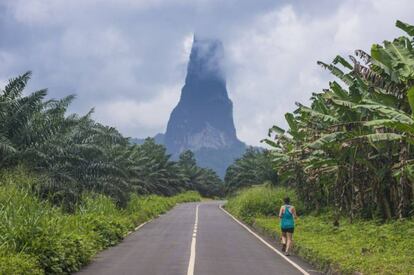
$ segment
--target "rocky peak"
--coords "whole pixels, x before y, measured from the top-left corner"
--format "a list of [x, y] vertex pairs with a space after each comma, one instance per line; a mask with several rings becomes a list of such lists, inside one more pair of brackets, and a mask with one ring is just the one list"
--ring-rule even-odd
[[193, 44], [187, 69], [187, 74], [179, 102], [171, 114], [167, 127], [164, 142], [169, 152], [176, 156], [182, 152], [189, 149], [193, 151], [197, 157], [197, 151], [209, 149], [217, 150], [219, 153], [221, 149], [231, 150], [237, 148], [238, 155], [244, 146], [237, 138], [233, 120], [233, 106], [231, 101], [228, 96], [224, 72], [222, 64], [224, 56], [223, 46], [221, 41], [213, 39], [201, 39], [194, 36]]

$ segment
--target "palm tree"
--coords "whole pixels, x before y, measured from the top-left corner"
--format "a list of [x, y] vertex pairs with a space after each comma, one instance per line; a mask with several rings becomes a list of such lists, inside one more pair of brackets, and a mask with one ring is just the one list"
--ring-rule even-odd
[[265, 182], [270, 182], [270, 184], [275, 185], [278, 181], [278, 176], [272, 164], [270, 152], [266, 150], [250, 147], [246, 151], [242, 157], [238, 159], [231, 165], [227, 169], [225, 177], [226, 192], [231, 193], [237, 189], [254, 185], [261, 184]]
[[[133, 145], [128, 138], [123, 137], [115, 128], [109, 127], [96, 122], [91, 118], [92, 110], [82, 117], [76, 114], [67, 115], [67, 110], [75, 96], [69, 96], [59, 100], [44, 100], [47, 94], [46, 90], [37, 91], [27, 96], [23, 96], [24, 89], [32, 74], [28, 72], [10, 81], [0, 93], [0, 169], [8, 168], [23, 164], [33, 171], [43, 176], [42, 181], [37, 185], [33, 187], [40, 196], [64, 207], [67, 211], [72, 211], [81, 198], [84, 192], [92, 192], [101, 193], [112, 197], [119, 206], [125, 206], [129, 198], [130, 193], [172, 195], [194, 187], [189, 185], [188, 178], [180, 164], [171, 160], [164, 146], [156, 144], [153, 139], [147, 139], [143, 145]], [[198, 173], [200, 168], [193, 166]]]

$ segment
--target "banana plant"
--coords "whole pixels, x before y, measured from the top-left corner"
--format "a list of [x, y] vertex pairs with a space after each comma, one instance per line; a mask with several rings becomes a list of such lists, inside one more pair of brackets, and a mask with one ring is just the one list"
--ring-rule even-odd
[[351, 220], [357, 217], [372, 217], [380, 213], [384, 219], [407, 217], [413, 211], [414, 193], [413, 187], [414, 155], [410, 148], [414, 141], [414, 58], [413, 41], [414, 27], [400, 21], [395, 24], [409, 35], [386, 41], [381, 45], [374, 44], [369, 54], [361, 50], [356, 50], [355, 55], [349, 57], [349, 61], [341, 56], [337, 56], [331, 63], [317, 62], [339, 80], [328, 83], [330, 87], [319, 93], [312, 94], [310, 107], [297, 103], [298, 108], [292, 113], [285, 116], [290, 128], [286, 131], [274, 125], [269, 131], [270, 135], [264, 142], [272, 148], [273, 163], [281, 178], [288, 184], [296, 188], [300, 196], [310, 210], [325, 207], [333, 207], [336, 213], [347, 213]]

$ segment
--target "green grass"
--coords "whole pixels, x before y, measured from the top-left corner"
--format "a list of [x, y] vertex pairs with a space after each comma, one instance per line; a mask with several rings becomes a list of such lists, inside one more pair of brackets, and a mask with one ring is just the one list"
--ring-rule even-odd
[[67, 274], [75, 272], [88, 262], [99, 251], [105, 248], [117, 244], [130, 231], [137, 225], [169, 210], [177, 203], [201, 200], [199, 194], [195, 192], [188, 192], [172, 197], [162, 197], [153, 195], [142, 197], [133, 194], [126, 209], [119, 209], [111, 199], [102, 195], [92, 194], [85, 194], [82, 203], [73, 214], [68, 214], [44, 201], [40, 200], [29, 191], [35, 178], [19, 171], [15, 171], [0, 176], [0, 274]]
[[257, 216], [261, 216], [278, 215], [279, 207], [283, 204], [283, 200], [287, 195], [294, 203], [298, 213], [301, 213], [303, 207], [297, 200], [295, 192], [292, 190], [278, 187], [276, 188], [260, 186], [256, 186], [239, 191], [235, 196], [234, 196], [229, 199], [225, 207], [231, 212], [238, 217], [251, 224]]
[[26, 274], [30, 274], [37, 275], [44, 274], [44, 272], [37, 264], [35, 259], [29, 255], [21, 253], [17, 254], [8, 252], [9, 251], [0, 250], [0, 274], [4, 275], [17, 274], [21, 275]]
[[[294, 238], [295, 252], [320, 268], [325, 271], [335, 271], [342, 274], [351, 274], [355, 272], [361, 272], [365, 274], [414, 274], [414, 220], [395, 221], [383, 224], [376, 221], [354, 221], [351, 225], [348, 219], [341, 219], [339, 228], [335, 228], [332, 224], [332, 217], [329, 213], [316, 216], [301, 216], [297, 222]], [[259, 186], [259, 191], [246, 190], [242, 192], [241, 196], [229, 200], [227, 209], [234, 214], [267, 234], [277, 238], [281, 234], [277, 217], [271, 216], [266, 216], [267, 212], [255, 211], [255, 217], [243, 216], [239, 209], [253, 205], [250, 201], [257, 192], [268, 193], [265, 188]], [[281, 189], [277, 192], [290, 192]], [[241, 200], [241, 197], [248, 197], [250, 198]]]

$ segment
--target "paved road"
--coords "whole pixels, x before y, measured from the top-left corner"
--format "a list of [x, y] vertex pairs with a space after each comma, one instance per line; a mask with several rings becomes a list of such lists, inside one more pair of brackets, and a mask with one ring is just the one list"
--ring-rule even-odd
[[[122, 243], [99, 254], [92, 263], [77, 274], [115, 274], [160, 275], [186, 275], [189, 269], [190, 257], [194, 257], [194, 275], [243, 275], [304, 274], [250, 233], [219, 208], [219, 202], [210, 202], [208, 203], [199, 203], [198, 212], [198, 223], [195, 230], [195, 225], [197, 203], [180, 204], [166, 214], [147, 224], [137, 231], [129, 235]], [[289, 257], [312, 275], [311, 266], [293, 257]], [[191, 252], [191, 243], [195, 242], [195, 251]]]

